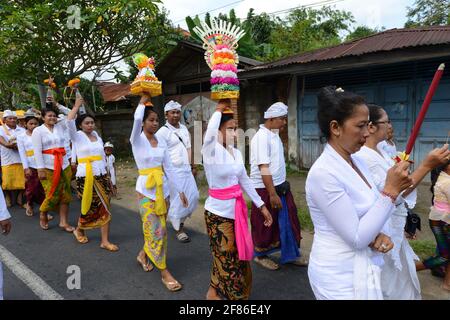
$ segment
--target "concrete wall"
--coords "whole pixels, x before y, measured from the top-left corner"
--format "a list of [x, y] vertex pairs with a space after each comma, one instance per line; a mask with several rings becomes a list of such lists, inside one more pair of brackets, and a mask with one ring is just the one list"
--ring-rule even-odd
[[109, 141], [114, 144], [114, 154], [122, 156], [132, 156], [131, 147], [129, 140], [133, 123], [133, 110], [132, 110], [122, 112], [113, 114], [105, 114], [96, 116], [96, 124], [98, 133], [100, 134], [104, 142]]
[[264, 111], [273, 103], [274, 97], [274, 88], [273, 84], [256, 81], [252, 81], [245, 84], [243, 90], [241, 88], [241, 97], [239, 104], [243, 110], [243, 119], [244, 126], [240, 122], [239, 126], [246, 130], [251, 128], [258, 129], [259, 125], [263, 123], [264, 119], [263, 118]]
[[286, 160], [290, 162], [291, 166], [298, 169], [299, 167], [299, 151], [298, 128], [298, 114], [297, 110], [298, 106], [298, 95], [299, 97], [297, 86], [298, 77], [294, 76], [292, 79], [290, 85], [287, 106], [288, 104], [288, 156]]

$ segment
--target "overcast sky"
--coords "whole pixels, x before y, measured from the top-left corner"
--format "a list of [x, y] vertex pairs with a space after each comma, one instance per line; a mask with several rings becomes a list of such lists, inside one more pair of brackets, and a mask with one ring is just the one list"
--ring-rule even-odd
[[[187, 29], [185, 22], [185, 16], [194, 16], [198, 13], [202, 18], [205, 13], [209, 11], [211, 16], [215, 16], [222, 12], [228, 13], [231, 9], [235, 9], [236, 13], [239, 18], [245, 18], [249, 9], [254, 8], [256, 14], [264, 12], [271, 13], [306, 5], [317, 5], [313, 8], [319, 8], [327, 0], [218, 0], [164, 0], [163, 5], [169, 12], [169, 17], [175, 25]], [[352, 29], [360, 25], [365, 25], [374, 28], [379, 28], [384, 27], [388, 29], [395, 28], [402, 28], [407, 19], [406, 18], [407, 7], [413, 5], [414, 0], [372, 0], [368, 1], [356, 0], [332, 0], [329, 5], [339, 9], [349, 11], [353, 14], [355, 21]], [[115, 65], [122, 70], [127, 70], [125, 63], [120, 63]], [[105, 80], [112, 75], [106, 73], [101, 79]], [[281, 13], [277, 15], [282, 19], [287, 13]], [[86, 73], [85, 76], [91, 78], [92, 74]]]
[[[163, 5], [170, 13], [170, 18], [176, 25], [180, 24], [181, 27], [185, 27], [184, 18], [188, 15], [192, 16], [222, 7], [225, 7], [211, 12], [212, 17], [220, 12], [227, 12], [234, 8], [238, 17], [245, 18], [247, 13], [250, 8], [254, 8], [257, 14], [263, 12], [270, 13], [305, 5], [325, 3], [325, 0], [239, 0], [165, 0]], [[330, 5], [343, 10], [350, 11], [354, 16], [356, 21], [355, 25], [367, 25], [371, 27], [401, 28], [406, 21], [407, 6], [412, 6], [415, 0], [372, 0], [368, 1], [356, 0], [332, 0]], [[316, 7], [320, 9], [320, 5]]]

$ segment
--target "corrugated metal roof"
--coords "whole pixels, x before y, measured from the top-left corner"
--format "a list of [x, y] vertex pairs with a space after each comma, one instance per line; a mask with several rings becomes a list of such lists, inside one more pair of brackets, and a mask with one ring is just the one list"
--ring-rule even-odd
[[380, 52], [412, 47], [426, 46], [444, 44], [450, 44], [450, 26], [434, 26], [430, 27], [425, 27], [405, 29], [391, 29], [363, 38], [340, 44], [336, 46], [320, 49], [292, 56], [268, 63], [253, 67], [242, 72], [281, 67], [294, 64], [302, 64], [317, 61], [331, 60], [351, 56], [358, 56], [370, 53]]
[[104, 102], [114, 102], [124, 100], [126, 100], [126, 96], [127, 96], [131, 95], [130, 90], [130, 85], [128, 84], [118, 83], [99, 82], [97, 85], [98, 89], [102, 95]]

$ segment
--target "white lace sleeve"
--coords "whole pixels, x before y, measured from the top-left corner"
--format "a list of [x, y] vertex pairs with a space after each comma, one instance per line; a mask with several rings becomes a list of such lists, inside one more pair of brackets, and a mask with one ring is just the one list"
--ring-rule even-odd
[[324, 215], [337, 234], [351, 247], [359, 250], [367, 247], [375, 238], [380, 232], [393, 211], [395, 207], [389, 197], [379, 196], [367, 212], [360, 219], [357, 213], [352, 200], [347, 193], [343, 185], [333, 176], [329, 172], [316, 171], [307, 178], [311, 180], [311, 191], [309, 195], [311, 199]]
[[29, 167], [28, 160], [26, 155], [26, 151], [24, 145], [23, 137], [22, 136], [18, 136], [17, 139], [17, 145], [19, 153], [20, 158], [24, 169], [28, 169]]

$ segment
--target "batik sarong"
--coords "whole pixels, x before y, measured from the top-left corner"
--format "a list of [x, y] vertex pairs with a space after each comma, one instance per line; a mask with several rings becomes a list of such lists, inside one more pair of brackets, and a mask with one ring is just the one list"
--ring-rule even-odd
[[212, 265], [210, 285], [217, 290], [218, 294], [229, 300], [245, 300], [249, 298], [251, 292], [252, 280], [252, 276], [251, 267], [249, 261], [240, 261], [235, 240], [234, 227], [234, 220], [221, 217], [205, 210], [205, 218], [210, 244], [210, 248], [212, 256]]
[[[111, 194], [109, 178], [106, 174], [101, 176], [94, 176], [91, 206], [86, 214], [80, 214], [78, 222], [78, 228], [84, 230], [99, 228], [109, 223], [111, 219], [110, 208], [110, 192]], [[83, 196], [85, 181], [85, 177], [76, 177], [77, 187], [77, 193], [79, 197]]]
[[143, 248], [146, 254], [154, 265], [161, 270], [166, 268], [167, 238], [166, 219], [166, 215], [162, 215], [156, 214], [156, 210], [155, 201], [145, 197], [139, 200], [139, 206], [142, 223], [144, 238], [144, 246]]
[[55, 211], [59, 210], [59, 206], [62, 204], [68, 204], [72, 201], [71, 191], [71, 187], [70, 185], [72, 172], [70, 165], [62, 171], [59, 181], [52, 195], [51, 192], [53, 183], [53, 179], [54, 171], [49, 169], [44, 169], [46, 173], [46, 179], [40, 181], [43, 187], [46, 195], [44, 200], [40, 208], [41, 212]]

